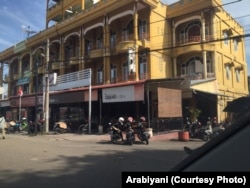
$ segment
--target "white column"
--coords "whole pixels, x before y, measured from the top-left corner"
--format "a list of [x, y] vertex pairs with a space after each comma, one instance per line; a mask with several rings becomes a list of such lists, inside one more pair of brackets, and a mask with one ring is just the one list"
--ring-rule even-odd
[[203, 12], [201, 17], [203, 18], [201, 19], [202, 25], [202, 42], [205, 42], [206, 40], [205, 26], [205, 19], [203, 14]]
[[203, 73], [204, 71], [203, 75], [204, 73], [204, 79], [207, 79], [207, 52], [205, 51], [201, 52], [203, 53]]
[[177, 58], [175, 56], [173, 60], [174, 61], [173, 64], [174, 68], [173, 66], [174, 70], [174, 75], [175, 79], [177, 76]]
[[173, 46], [176, 46], [176, 40], [175, 29], [174, 20], [172, 23], [172, 32], [173, 42]]
[[45, 104], [45, 130], [47, 134], [49, 131], [49, 69], [48, 71], [49, 65], [48, 66], [49, 60], [49, 39], [47, 39], [46, 46], [46, 86], [45, 99], [46, 97]]

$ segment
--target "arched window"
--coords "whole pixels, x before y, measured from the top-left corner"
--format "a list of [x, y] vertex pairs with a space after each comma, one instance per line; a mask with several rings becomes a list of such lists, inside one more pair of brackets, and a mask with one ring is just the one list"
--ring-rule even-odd
[[201, 24], [200, 20], [195, 20], [197, 21], [193, 21], [189, 23], [188, 24], [185, 28], [186, 38], [187, 36], [188, 42], [197, 42], [201, 41]]
[[124, 29], [123, 27], [122, 36], [122, 40], [124, 41], [133, 39], [130, 37], [132, 37], [133, 31], [133, 20], [131, 20], [127, 25]]
[[97, 49], [102, 49], [103, 47], [103, 34], [102, 34], [98, 36], [96, 41], [96, 45]]
[[124, 63], [123, 64], [122, 71], [122, 75], [123, 81], [127, 81], [128, 79], [128, 63], [126, 62]]
[[85, 55], [89, 55], [92, 47], [91, 42], [90, 40], [86, 39], [85, 42]]
[[117, 72], [117, 66], [115, 64], [111, 64], [111, 73], [110, 71], [111, 75], [111, 83], [115, 83], [116, 82]]
[[203, 71], [203, 59], [200, 57], [196, 56], [191, 58], [187, 61], [186, 65], [187, 67], [187, 74], [190, 75], [200, 73], [204, 72]]
[[139, 67], [140, 74], [139, 72], [140, 76], [140, 79], [146, 79], [147, 77], [147, 58], [145, 57], [140, 57], [139, 59], [139, 63], [140, 69]]
[[145, 20], [139, 20], [138, 23], [138, 35], [140, 40], [144, 39], [148, 39], [147, 32], [147, 21]]
[[97, 71], [97, 76], [98, 84], [102, 84], [103, 82], [103, 64]]

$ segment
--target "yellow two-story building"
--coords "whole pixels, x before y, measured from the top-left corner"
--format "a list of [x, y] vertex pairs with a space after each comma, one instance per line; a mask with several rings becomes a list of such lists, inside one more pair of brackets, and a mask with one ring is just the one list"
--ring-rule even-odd
[[[223, 110], [227, 103], [234, 99], [248, 94], [247, 68], [244, 43], [244, 29], [223, 9], [221, 0], [181, 0], [173, 4], [167, 5], [157, 0], [47, 0], [46, 29], [5, 50], [0, 53], [1, 70], [3, 78], [2, 85], [8, 89], [0, 103], [7, 119], [18, 120], [22, 115], [31, 119], [48, 117], [50, 125], [69, 114], [75, 122], [74, 129], [85, 119], [91, 117], [92, 125], [105, 124], [113, 117], [126, 116], [138, 117], [142, 115], [147, 117], [150, 127], [162, 129], [179, 129], [183, 116], [189, 116], [189, 109], [193, 107], [201, 110], [200, 121], [205, 122], [207, 117], [217, 116], [220, 122], [229, 116]], [[16, 94], [21, 87], [24, 93], [21, 97]]]

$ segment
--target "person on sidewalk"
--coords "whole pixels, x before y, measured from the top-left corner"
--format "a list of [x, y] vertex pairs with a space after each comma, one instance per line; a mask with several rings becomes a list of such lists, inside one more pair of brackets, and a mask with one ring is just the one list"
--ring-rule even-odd
[[3, 115], [1, 113], [0, 115], [0, 128], [2, 132], [2, 139], [5, 139], [5, 119]]

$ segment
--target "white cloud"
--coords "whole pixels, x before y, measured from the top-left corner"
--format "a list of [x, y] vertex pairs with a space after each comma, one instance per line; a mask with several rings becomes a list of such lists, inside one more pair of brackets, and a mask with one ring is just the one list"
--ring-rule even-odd
[[1, 16], [0, 25], [0, 51], [4, 50], [8, 48], [14, 44], [23, 40], [27, 37], [27, 32], [26, 34], [22, 28], [30, 26], [30, 30], [38, 32], [45, 29], [46, 9], [46, 1], [42, 0], [31, 0], [33, 1], [25, 0], [1, 0], [0, 9], [0, 18]]

